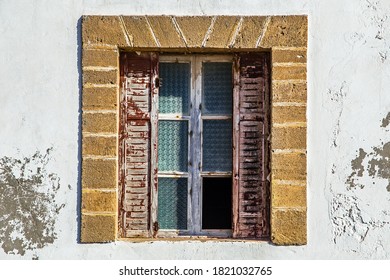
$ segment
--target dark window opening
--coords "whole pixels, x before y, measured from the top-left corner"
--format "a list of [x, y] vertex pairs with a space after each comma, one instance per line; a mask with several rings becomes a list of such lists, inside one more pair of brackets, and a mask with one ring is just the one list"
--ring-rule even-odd
[[202, 202], [202, 229], [232, 229], [232, 178], [221, 178], [203, 177]]

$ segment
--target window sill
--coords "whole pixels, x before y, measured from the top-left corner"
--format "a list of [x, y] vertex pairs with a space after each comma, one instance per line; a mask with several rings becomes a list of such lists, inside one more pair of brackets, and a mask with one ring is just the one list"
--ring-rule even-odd
[[169, 237], [165, 238], [161, 237], [157, 238], [120, 238], [116, 240], [119, 241], [134, 243], [143, 243], [147, 242], [151, 243], [158, 242], [228, 242], [232, 243], [243, 242], [256, 242], [269, 243], [271, 242], [267, 239], [238, 239], [219, 237], [196, 236], [182, 236], [178, 237], [174, 237], [176, 238]]

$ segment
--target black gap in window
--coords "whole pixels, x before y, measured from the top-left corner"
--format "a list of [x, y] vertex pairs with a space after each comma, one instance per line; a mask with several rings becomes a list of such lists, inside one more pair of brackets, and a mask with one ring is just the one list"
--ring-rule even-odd
[[203, 191], [202, 195], [203, 199], [202, 204], [202, 229], [232, 229], [232, 178], [226, 178], [204, 177], [203, 180]]

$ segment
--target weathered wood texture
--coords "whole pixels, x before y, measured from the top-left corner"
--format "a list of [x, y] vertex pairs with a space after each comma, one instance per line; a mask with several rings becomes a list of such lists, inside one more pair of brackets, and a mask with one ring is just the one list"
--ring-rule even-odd
[[236, 199], [234, 205], [233, 236], [237, 238], [265, 238], [269, 237], [270, 230], [269, 189], [269, 182], [266, 180], [269, 173], [269, 145], [268, 141], [269, 131], [269, 72], [269, 53], [251, 53], [249, 54], [240, 54], [236, 66], [238, 73], [235, 83], [235, 98], [240, 99], [235, 101], [238, 106], [234, 106], [234, 115], [239, 117], [236, 122], [235, 133], [236, 152], [235, 161], [234, 188]]
[[120, 165], [119, 172], [120, 188], [119, 235], [122, 237], [149, 236], [150, 222], [150, 182], [153, 177], [150, 161], [151, 157], [151, 106], [153, 81], [153, 69], [156, 69], [157, 61], [156, 55], [152, 53], [144, 53], [140, 54], [132, 53], [122, 53], [120, 59], [120, 81], [121, 85], [120, 108], [120, 130], [119, 147]]

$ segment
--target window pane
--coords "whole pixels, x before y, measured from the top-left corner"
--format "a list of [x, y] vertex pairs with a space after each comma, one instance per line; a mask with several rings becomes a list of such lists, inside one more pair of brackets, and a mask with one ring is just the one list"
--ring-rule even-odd
[[158, 134], [158, 167], [159, 171], [180, 171], [187, 172], [188, 154], [188, 121], [159, 121]]
[[232, 177], [225, 178], [221, 178], [203, 177], [202, 196], [202, 229], [232, 229]]
[[203, 64], [203, 88], [204, 92], [203, 103], [203, 114], [213, 115], [232, 114], [232, 63], [220, 62], [208, 62]]
[[161, 86], [159, 90], [159, 113], [180, 113], [184, 115], [188, 114], [189, 101], [190, 85], [190, 78], [191, 72], [189, 63], [160, 63], [159, 74], [161, 81]]
[[232, 120], [203, 120], [203, 171], [232, 171]]
[[181, 178], [177, 179], [173, 178], [158, 178], [158, 221], [160, 229], [187, 229], [187, 197], [188, 193], [187, 188], [187, 178]]

